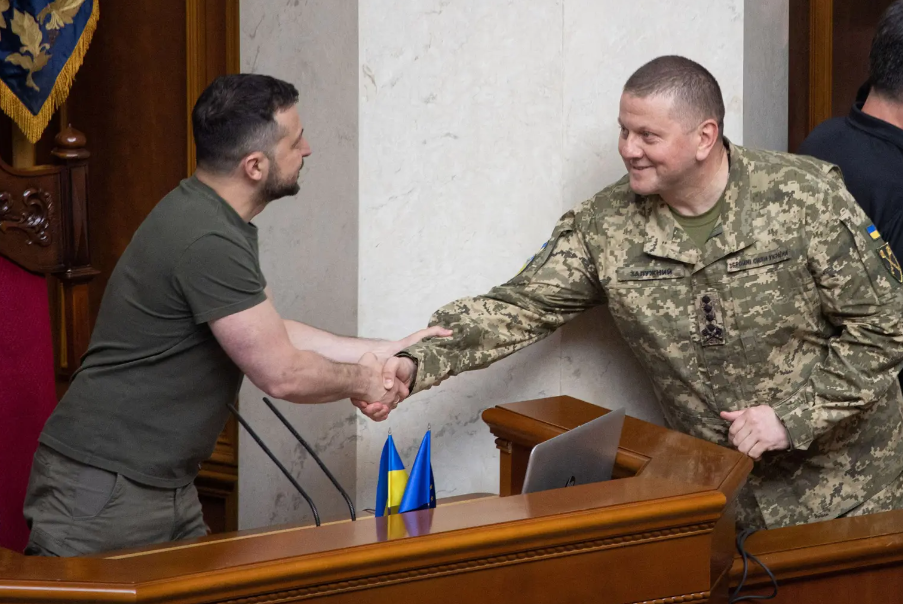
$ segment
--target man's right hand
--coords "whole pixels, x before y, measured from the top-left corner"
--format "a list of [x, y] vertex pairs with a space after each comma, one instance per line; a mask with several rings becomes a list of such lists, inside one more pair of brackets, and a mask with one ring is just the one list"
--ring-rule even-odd
[[407, 357], [394, 357], [387, 362], [385, 372], [392, 371], [396, 379], [406, 386], [410, 390], [413, 386], [412, 381], [416, 370], [416, 366], [413, 360]]
[[375, 355], [368, 353], [360, 359], [360, 364], [371, 369], [378, 370], [380, 381], [374, 384], [370, 400], [352, 399], [352, 403], [373, 421], [383, 421], [396, 406], [409, 395], [409, 385], [415, 369], [414, 363], [409, 358], [397, 357], [391, 357], [384, 365], [380, 365]]

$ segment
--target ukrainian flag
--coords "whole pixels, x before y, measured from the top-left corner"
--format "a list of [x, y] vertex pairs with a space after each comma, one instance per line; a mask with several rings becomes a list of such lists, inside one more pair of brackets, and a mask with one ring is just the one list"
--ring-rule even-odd
[[408, 474], [394, 444], [390, 433], [383, 448], [380, 461], [375, 512], [376, 517], [397, 513], [408, 481]]
[[432, 508], [436, 507], [435, 487], [431, 465], [431, 430], [428, 429], [424, 437], [412, 467], [411, 474], [402, 498], [399, 509], [401, 513]]

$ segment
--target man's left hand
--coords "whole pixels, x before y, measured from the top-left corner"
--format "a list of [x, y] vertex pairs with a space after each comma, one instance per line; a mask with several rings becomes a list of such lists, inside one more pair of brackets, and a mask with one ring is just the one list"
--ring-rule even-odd
[[790, 448], [790, 438], [788, 432], [772, 408], [766, 405], [761, 405], [737, 411], [727, 412], [721, 412], [721, 418], [731, 422], [729, 433], [731, 442], [739, 451], [758, 461], [765, 451], [786, 450]]

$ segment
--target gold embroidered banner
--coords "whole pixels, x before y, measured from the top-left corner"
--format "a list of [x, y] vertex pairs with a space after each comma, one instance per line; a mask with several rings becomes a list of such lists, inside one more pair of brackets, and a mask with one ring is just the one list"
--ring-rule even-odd
[[30, 141], [37, 142], [54, 112], [66, 99], [77, 71], [81, 66], [99, 19], [99, 0], [0, 0], [0, 108], [13, 119]]

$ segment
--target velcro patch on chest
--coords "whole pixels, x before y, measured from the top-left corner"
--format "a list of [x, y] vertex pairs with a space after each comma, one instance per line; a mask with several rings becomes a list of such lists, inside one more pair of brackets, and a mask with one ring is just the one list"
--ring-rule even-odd
[[779, 248], [763, 252], [761, 252], [730, 259], [727, 263], [727, 270], [729, 273], [761, 267], [786, 261], [794, 257], [794, 252], [786, 249]]
[[706, 291], [697, 295], [695, 304], [697, 321], [697, 327], [702, 347], [724, 345], [726, 341], [726, 331], [722, 309], [722, 302], [719, 295], [716, 291]]
[[673, 267], [667, 266], [661, 266], [647, 265], [645, 266], [630, 266], [618, 268], [616, 271], [618, 281], [645, 281], [681, 278], [687, 276], [687, 268], [678, 266]]

